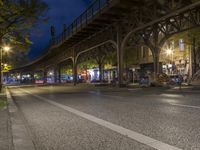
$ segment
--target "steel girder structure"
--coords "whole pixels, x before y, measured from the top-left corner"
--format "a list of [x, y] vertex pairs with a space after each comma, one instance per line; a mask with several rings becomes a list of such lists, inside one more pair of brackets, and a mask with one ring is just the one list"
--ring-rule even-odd
[[144, 42], [152, 51], [154, 58], [154, 63], [155, 73], [158, 73], [159, 52], [164, 42], [172, 35], [198, 26], [200, 18], [199, 11], [200, 2], [197, 2], [181, 9], [173, 9], [173, 12], [169, 14], [172, 10], [164, 5], [162, 5], [156, 1], [148, 0], [98, 0], [78, 18], [57, 38], [53, 37], [48, 53], [41, 59], [27, 66], [20, 68], [23, 69], [30, 68], [34, 70], [39, 66], [44, 68], [50, 65], [54, 66], [67, 59], [71, 59], [73, 63], [74, 77], [75, 81], [74, 82], [76, 85], [77, 63], [78, 57], [83, 53], [85, 53], [93, 49], [106, 44], [111, 44], [117, 49], [117, 53], [119, 80], [119, 84], [123, 84], [123, 51], [127, 46], [131, 46], [139, 42]]
[[[80, 42], [74, 46], [74, 54], [72, 57], [74, 58], [73, 63], [74, 61], [74, 72], [76, 77], [76, 68], [77, 60], [80, 55], [81, 54], [108, 43], [113, 45], [117, 49], [117, 54], [119, 79], [119, 85], [123, 84], [123, 52], [125, 48], [129, 45], [137, 44], [138, 42], [142, 42], [151, 49], [152, 53], [154, 57], [154, 68], [155, 76], [159, 71], [159, 57], [160, 51], [163, 45], [168, 38], [175, 34], [200, 26], [200, 2], [195, 3], [190, 5], [163, 16], [160, 6], [156, 6], [155, 4], [148, 6], [148, 10], [146, 7], [141, 8], [141, 3], [135, 7], [131, 8], [131, 13], [125, 17], [126, 16], [121, 17], [115, 22], [103, 30], [99, 32]], [[164, 13], [168, 13], [167, 11]]]
[[151, 22], [141, 27], [136, 28], [129, 32], [124, 39], [123, 44], [124, 45], [126, 44], [130, 46], [131, 45], [137, 44], [140, 42], [144, 43], [147, 46], [151, 49], [154, 59], [154, 67], [155, 71], [154, 71], [156, 74], [159, 73], [159, 57], [161, 49], [164, 44], [168, 38], [169, 38], [175, 34], [179, 33], [198, 27], [200, 27], [200, 2], [191, 5], [184, 8], [178, 10], [166, 16], [162, 17], [159, 19]]
[[[101, 19], [95, 18], [93, 22], [89, 20], [87, 21], [81, 21], [84, 19], [81, 19], [83, 15], [79, 18], [65, 31], [57, 38], [52, 42], [53, 46], [51, 47], [56, 48], [62, 46], [68, 49], [64, 46], [65, 44], [65, 38], [70, 37], [73, 32], [78, 32], [78, 36], [73, 37], [72, 40], [77, 38], [79, 42], [74, 43], [70, 51], [74, 55], [67, 56], [73, 59], [74, 77], [78, 73], [76, 72], [77, 68], [77, 60], [80, 55], [97, 47], [110, 43], [116, 48], [118, 56], [118, 61], [119, 83], [122, 84], [123, 82], [122, 78], [123, 70], [123, 53], [124, 45], [121, 45], [123, 40], [126, 35], [131, 29], [131, 27], [136, 27], [141, 26], [141, 20], [144, 23], [149, 22], [154, 19], [164, 15], [159, 11], [165, 7], [160, 8], [160, 6], [157, 2], [157, 6], [153, 1], [148, 1], [149, 5], [147, 7], [144, 5], [146, 1], [142, 1], [134, 0], [135, 1], [128, 0], [120, 1], [118, 0], [106, 1], [104, 8], [109, 8], [109, 14], [107, 11]], [[78, 27], [82, 28], [85, 24], [89, 27], [89, 31], [79, 30]], [[83, 34], [81, 33], [86, 32], [86, 36], [80, 38], [79, 34]], [[102, 18], [109, 15], [110, 20]], [[89, 13], [95, 12], [89, 8]], [[90, 35], [91, 30], [96, 32]], [[90, 18], [93, 18], [94, 14], [90, 15]], [[166, 9], [163, 13], [167, 13]], [[96, 28], [100, 28], [100, 30], [96, 30]], [[81, 22], [84, 22], [82, 26]], [[47, 64], [52, 64], [51, 62]], [[88, 32], [89, 32], [89, 36], [88, 37]], [[127, 23], [128, 20], [128, 25]]]

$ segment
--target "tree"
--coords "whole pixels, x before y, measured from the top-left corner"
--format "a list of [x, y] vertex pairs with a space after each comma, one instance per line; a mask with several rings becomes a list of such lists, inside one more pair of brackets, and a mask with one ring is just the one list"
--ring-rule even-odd
[[29, 61], [28, 56], [28, 52], [22, 51], [20, 51], [16, 52], [16, 50], [14, 55], [11, 54], [13, 53], [10, 53], [4, 56], [4, 62], [5, 62], [11, 65], [13, 67], [11, 68], [16, 68], [20, 66], [24, 66], [23, 65], [28, 63]]
[[98, 47], [94, 53], [93, 52], [93, 56], [95, 60], [98, 65], [99, 71], [99, 78], [100, 82], [102, 82], [103, 74], [102, 76], [103, 73], [104, 63], [107, 51], [107, 49], [103, 47]]
[[84, 69], [88, 68], [92, 68], [96, 66], [98, 66], [99, 70], [99, 79], [101, 83], [103, 80], [103, 72], [105, 64], [107, 64], [116, 65], [117, 59], [116, 60], [117, 56], [116, 56], [117, 54], [115, 48], [114, 48], [110, 45], [104, 45], [90, 51], [82, 55], [81, 56], [79, 59], [79, 67]]
[[91, 55], [92, 54], [91, 51], [86, 53], [85, 53], [80, 56], [78, 60], [79, 69], [81, 70], [85, 70], [87, 68], [88, 69], [96, 67], [95, 61]]
[[45, 21], [47, 19], [44, 15], [45, 13], [48, 9], [47, 4], [40, 0], [2, 0], [2, 4], [0, 6], [0, 35], [1, 43], [3, 39], [4, 40], [14, 42], [14, 44], [29, 44], [31, 43], [29, 38], [30, 36], [30, 29], [35, 26], [41, 21]]
[[41, 0], [0, 0], [0, 46], [1, 46], [8, 43], [12, 45], [12, 49], [15, 50], [14, 53], [17, 54], [21, 51], [27, 51], [32, 43], [30, 39], [31, 28], [36, 27], [36, 25], [42, 21], [47, 21], [47, 17], [45, 17], [45, 14], [48, 9], [48, 7], [46, 3]]
[[[19, 54], [20, 51], [27, 51], [32, 43], [30, 39], [30, 36], [31, 28], [35, 27], [38, 23], [42, 21], [46, 21], [45, 13], [48, 9], [47, 4], [41, 0], [0, 0], [0, 47], [2, 48], [4, 44], [10, 43], [8, 44], [12, 45], [13, 52], [12, 55]], [[0, 77], [0, 90], [1, 88], [1, 75]], [[1, 72], [2, 70], [2, 65], [0, 68]]]

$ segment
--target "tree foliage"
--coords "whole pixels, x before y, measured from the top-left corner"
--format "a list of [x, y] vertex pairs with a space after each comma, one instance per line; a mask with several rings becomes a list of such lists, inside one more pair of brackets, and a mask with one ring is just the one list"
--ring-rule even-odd
[[105, 45], [100, 47], [99, 47], [81, 55], [81, 56], [78, 61], [79, 61], [79, 69], [82, 70], [90, 69], [95, 67], [99, 68], [99, 73], [100, 71], [99, 77], [101, 83], [103, 80], [103, 70], [105, 67], [105, 65], [110, 66], [116, 65], [117, 59], [117, 53], [116, 49], [111, 46], [113, 45]]
[[73, 75], [71, 74], [73, 74], [72, 65], [66, 65], [62, 67], [61, 70], [61, 74]]
[[103, 67], [105, 64], [109, 64], [113, 66], [113, 65], [117, 65], [117, 52], [115, 48], [114, 48], [110, 45], [105, 45], [100, 47], [99, 47], [88, 52], [81, 55], [78, 61], [79, 61], [79, 66], [81, 66], [83, 67], [87, 65], [87, 68], [91, 68], [95, 66], [98, 66], [99, 64]]
[[12, 46], [12, 51], [15, 53], [11, 55], [20, 53], [20, 51], [27, 51], [32, 43], [30, 39], [31, 29], [36, 26], [36, 25], [42, 21], [46, 21], [47, 19], [45, 16], [45, 14], [48, 9], [48, 7], [46, 3], [41, 0], [0, 0], [0, 47], [4, 44], [8, 44]]
[[91, 53], [89, 52], [87, 53], [85, 53], [80, 56], [78, 60], [78, 68], [81, 72], [81, 70], [90, 69], [96, 67], [97, 65], [95, 61], [91, 56]]
[[12, 66], [7, 64], [4, 64], [3, 67], [2, 72], [7, 72], [12, 69]]

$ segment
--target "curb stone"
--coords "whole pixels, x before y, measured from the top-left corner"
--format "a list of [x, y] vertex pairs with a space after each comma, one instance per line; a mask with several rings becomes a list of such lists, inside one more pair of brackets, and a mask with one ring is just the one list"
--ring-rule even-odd
[[35, 150], [35, 148], [33, 142], [30, 137], [26, 127], [23, 121], [23, 120], [20, 116], [19, 111], [13, 100], [11, 95], [8, 89], [9, 88], [6, 88], [6, 92], [7, 100], [9, 104], [8, 107], [10, 115], [11, 124], [12, 138], [14, 150]]

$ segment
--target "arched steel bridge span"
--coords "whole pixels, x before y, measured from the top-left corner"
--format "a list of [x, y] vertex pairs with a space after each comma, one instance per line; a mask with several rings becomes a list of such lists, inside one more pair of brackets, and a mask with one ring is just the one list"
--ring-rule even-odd
[[137, 44], [143, 43], [152, 50], [154, 65], [154, 72], [155, 74], [159, 73], [159, 56], [161, 48], [166, 41], [168, 39], [175, 34], [195, 28], [200, 26], [200, 1], [186, 5], [177, 4], [177, 7], [169, 7], [163, 3], [161, 4], [155, 0], [97, 0], [58, 36], [53, 38], [50, 42], [47, 53], [40, 58], [22, 67], [11, 70], [11, 72], [33, 72], [39, 70], [44, 70], [52, 65], [55, 69], [62, 61], [71, 60], [73, 66], [74, 82], [76, 85], [77, 67], [77, 61], [82, 54], [104, 45], [111, 45], [116, 49], [117, 55], [117, 64], [119, 85], [123, 84], [123, 69], [124, 56], [123, 58], [124, 49], [128, 47], [132, 47]]

